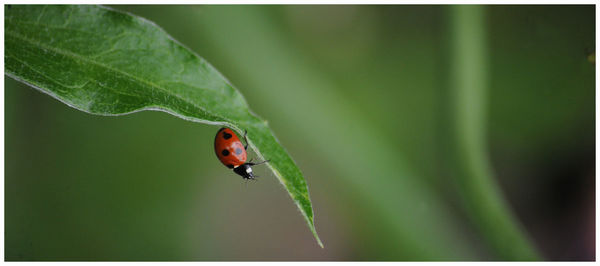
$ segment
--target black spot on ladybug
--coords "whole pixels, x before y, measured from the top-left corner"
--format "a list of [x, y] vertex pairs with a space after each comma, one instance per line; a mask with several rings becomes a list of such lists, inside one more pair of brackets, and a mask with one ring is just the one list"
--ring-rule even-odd
[[226, 132], [224, 132], [223, 136], [226, 140], [232, 137], [232, 135]]
[[222, 154], [223, 156], [227, 156], [231, 153], [226, 149], [223, 149], [225, 150], [222, 150]]
[[235, 149], [235, 154], [238, 155], [240, 155], [242, 153], [242, 149], [238, 148]]
[[228, 164], [227, 167], [231, 169], [231, 168], [235, 167], [231, 164]]

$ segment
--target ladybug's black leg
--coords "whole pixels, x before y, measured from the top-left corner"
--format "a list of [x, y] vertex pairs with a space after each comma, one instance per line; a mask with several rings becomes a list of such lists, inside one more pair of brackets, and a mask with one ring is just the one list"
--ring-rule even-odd
[[271, 160], [266, 160], [261, 162], [253, 163], [252, 162], [252, 158], [247, 164], [252, 166], [255, 165], [263, 164], [268, 162]]
[[244, 137], [243, 135], [245, 143], [244, 148], [247, 152], [248, 143], [247, 138], [247, 130], [244, 130]]

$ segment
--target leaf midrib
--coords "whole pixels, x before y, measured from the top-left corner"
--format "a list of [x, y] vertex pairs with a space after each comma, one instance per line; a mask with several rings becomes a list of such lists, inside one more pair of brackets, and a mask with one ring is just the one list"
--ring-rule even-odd
[[16, 32], [11, 30], [5, 29], [5, 33], [14, 37], [20, 39], [40, 48], [47, 49], [67, 57], [73, 58], [108, 70], [131, 78], [152, 88], [162, 91], [168, 95], [178, 99], [191, 105], [207, 114], [220, 119], [224, 122], [232, 123], [231, 121], [221, 116], [208, 111], [204, 108], [195, 104], [194, 102], [189, 101], [175, 93], [165, 88], [160, 87], [159, 85], [127, 72], [117, 69], [111, 67], [107, 65], [100, 62], [95, 61], [84, 56], [73, 52], [50, 46], [44, 44], [38, 41], [31, 39]]

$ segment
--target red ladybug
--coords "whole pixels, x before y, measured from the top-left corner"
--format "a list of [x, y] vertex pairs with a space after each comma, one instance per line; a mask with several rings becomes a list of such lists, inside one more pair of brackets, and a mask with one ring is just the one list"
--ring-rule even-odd
[[216, 154], [219, 160], [226, 166], [245, 179], [253, 179], [258, 176], [254, 176], [252, 171], [251, 166], [265, 163], [269, 161], [269, 160], [257, 163], [252, 163], [252, 159], [246, 164], [247, 155], [247, 143], [246, 133], [244, 134], [244, 138], [246, 145], [244, 145], [233, 131], [228, 128], [221, 128], [216, 135], [214, 145]]

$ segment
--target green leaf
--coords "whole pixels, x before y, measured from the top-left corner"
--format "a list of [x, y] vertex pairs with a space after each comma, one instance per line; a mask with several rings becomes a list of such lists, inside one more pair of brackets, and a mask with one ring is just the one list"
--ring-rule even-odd
[[265, 121], [251, 112], [245, 99], [219, 72], [203, 59], [173, 39], [161, 29], [151, 22], [139, 17], [98, 6], [13, 6], [5, 6], [5, 67], [6, 75], [32, 86], [72, 107], [85, 112], [100, 115], [122, 115], [145, 110], [163, 111], [190, 121], [229, 127], [240, 133], [247, 129], [249, 144], [260, 158], [270, 160], [268, 165], [289, 193], [303, 215], [318, 244], [322, 247], [314, 226], [312, 207], [306, 183], [302, 174], [292, 159], [278, 142]]

